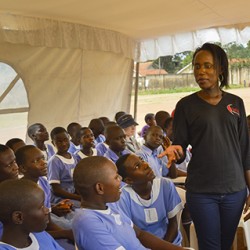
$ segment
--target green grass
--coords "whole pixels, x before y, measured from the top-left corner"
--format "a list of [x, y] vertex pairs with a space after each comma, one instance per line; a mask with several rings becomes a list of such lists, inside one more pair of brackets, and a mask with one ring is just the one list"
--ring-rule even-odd
[[[176, 87], [178, 88], [166, 89], [158, 89], [140, 90], [138, 91], [138, 95], [148, 95], [165, 94], [177, 93], [188, 92], [194, 92], [199, 90], [201, 88], [197, 87]], [[243, 85], [239, 85], [233, 84], [234, 85], [230, 85], [229, 89], [245, 88], [244, 87]], [[134, 90], [132, 94], [133, 96], [134, 94]]]

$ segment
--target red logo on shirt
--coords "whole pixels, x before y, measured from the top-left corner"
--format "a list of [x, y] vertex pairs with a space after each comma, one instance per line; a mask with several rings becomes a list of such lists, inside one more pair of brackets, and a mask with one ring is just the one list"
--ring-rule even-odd
[[240, 116], [240, 113], [238, 109], [236, 108], [234, 108], [232, 104], [228, 104], [230, 105], [227, 105], [227, 109], [230, 113], [234, 115], [235, 114], [239, 116]]

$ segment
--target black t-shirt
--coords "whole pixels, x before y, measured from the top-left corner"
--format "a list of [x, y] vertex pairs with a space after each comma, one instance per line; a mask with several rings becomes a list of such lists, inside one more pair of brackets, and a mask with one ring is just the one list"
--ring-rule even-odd
[[222, 194], [236, 192], [241, 190], [246, 187], [244, 175], [244, 171], [250, 169], [250, 149], [245, 110], [242, 99], [229, 93], [224, 92], [221, 101], [216, 105], [211, 105], [202, 99], [195, 93], [181, 99], [177, 104], [174, 117], [174, 139], [173, 144], [180, 145], [185, 149], [189, 143], [192, 147], [192, 157], [188, 167], [188, 174], [186, 182], [186, 187], [187, 191], [198, 193], [217, 193]]

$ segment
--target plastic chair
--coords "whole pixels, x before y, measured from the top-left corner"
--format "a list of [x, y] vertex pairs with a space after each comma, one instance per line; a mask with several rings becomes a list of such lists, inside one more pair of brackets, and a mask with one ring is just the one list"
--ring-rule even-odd
[[250, 249], [250, 219], [246, 221], [243, 221], [243, 226], [245, 238], [247, 247], [247, 249]]
[[190, 226], [190, 247], [194, 248], [195, 250], [199, 250], [198, 246], [198, 242], [195, 229], [193, 222]]

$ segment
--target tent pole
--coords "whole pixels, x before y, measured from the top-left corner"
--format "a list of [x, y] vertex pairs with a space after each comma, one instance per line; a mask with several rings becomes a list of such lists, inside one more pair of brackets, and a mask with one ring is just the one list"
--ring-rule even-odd
[[135, 85], [134, 101], [134, 118], [136, 121], [137, 115], [137, 108], [138, 98], [138, 94], [139, 78], [139, 62], [137, 62], [136, 65], [136, 70]]

